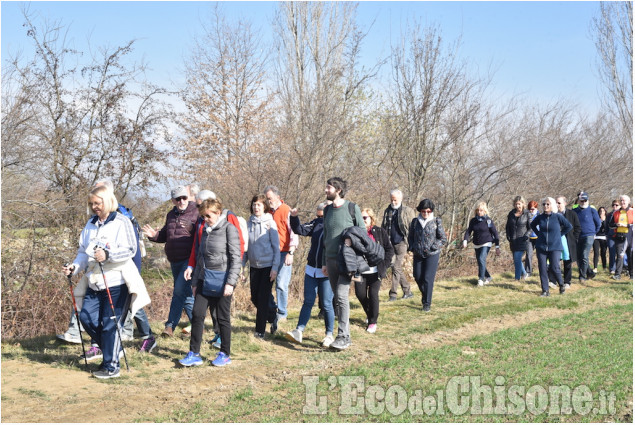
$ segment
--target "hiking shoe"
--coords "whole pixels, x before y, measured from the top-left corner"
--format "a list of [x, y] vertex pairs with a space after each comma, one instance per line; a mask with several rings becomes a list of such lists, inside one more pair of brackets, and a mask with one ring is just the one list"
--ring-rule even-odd
[[[91, 346], [85, 353], [85, 357], [87, 361], [100, 360], [103, 358], [103, 354], [101, 349], [99, 347], [95, 346]], [[81, 359], [84, 356], [80, 356]]]
[[377, 325], [375, 324], [369, 324], [367, 329], [366, 329], [368, 333], [374, 334], [375, 333], [377, 329]]
[[220, 349], [221, 345], [221, 339], [220, 334], [215, 334], [214, 338], [210, 341], [212, 345], [212, 347], [219, 349]]
[[221, 351], [222, 352], [219, 352], [216, 358], [212, 361], [212, 365], [218, 367], [222, 367], [227, 365], [231, 363], [231, 359], [228, 355]]
[[430, 310], [430, 305], [428, 304], [424, 304], [422, 310], [425, 312], [429, 312]]
[[617, 280], [621, 280], [621, 275], [617, 274], [615, 274], [611, 276], [612, 279]]
[[66, 332], [63, 334], [57, 334], [56, 337], [61, 340], [70, 343], [77, 344], [81, 344], [81, 338], [77, 335], [71, 335], [70, 333]]
[[559, 292], [560, 294], [564, 294], [566, 290], [566, 286], [564, 285], [559, 288]]
[[482, 286], [484, 285], [484, 281], [480, 279], [479, 279], [477, 283], [477, 286]]
[[189, 325], [181, 330], [181, 333], [186, 336], [189, 336], [191, 333], [191, 325]]
[[105, 379], [116, 378], [120, 376], [120, 369], [118, 368], [113, 371], [109, 371], [108, 369], [103, 368], [99, 370], [91, 373], [96, 378], [101, 379]]
[[543, 291], [540, 296], [541, 297], [548, 297], [550, 296], [548, 291]]
[[285, 338], [290, 341], [293, 342], [302, 343], [302, 333], [303, 332], [298, 329], [293, 329], [295, 330], [290, 331], [285, 334]]
[[390, 296], [388, 301], [390, 302], [395, 301], [397, 300], [396, 296]]
[[254, 335], [255, 338], [264, 340], [265, 338], [265, 334], [263, 333], [255, 332]]
[[413, 298], [413, 294], [411, 293], [407, 294], [404, 294], [402, 298], [403, 299], [408, 299]]
[[322, 346], [328, 348], [334, 341], [333, 335], [332, 334], [328, 334], [323, 340], [322, 342]]
[[341, 335], [338, 335], [334, 341], [329, 347], [340, 351], [350, 347], [351, 343], [350, 335], [349, 337], [345, 337]]
[[549, 287], [552, 288], [556, 288], [557, 286], [555, 283], [551, 282], [549, 282]]
[[593, 271], [593, 273], [597, 274], [598, 273], [598, 269], [596, 268], [594, 268]]
[[173, 336], [173, 330], [170, 326], [166, 326], [162, 333], [162, 336], [171, 337]]
[[203, 364], [203, 361], [199, 353], [194, 353], [190, 351], [190, 352], [187, 353], [186, 357], [178, 361], [183, 366], [187, 367], [194, 366], [199, 366]]
[[152, 335], [148, 338], [143, 340], [143, 341], [139, 350], [139, 352], [144, 352], [151, 353], [152, 351], [157, 345], [156, 339]]

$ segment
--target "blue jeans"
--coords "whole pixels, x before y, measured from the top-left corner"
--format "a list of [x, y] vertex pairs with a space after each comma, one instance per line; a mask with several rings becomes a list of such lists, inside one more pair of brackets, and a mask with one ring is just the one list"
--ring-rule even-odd
[[513, 251], [513, 255], [515, 270], [515, 278], [516, 280], [520, 280], [523, 275], [526, 274], [525, 269], [523, 263], [523, 256], [525, 253], [525, 251]]
[[278, 318], [287, 318], [288, 291], [292, 270], [292, 266], [284, 265], [288, 252], [281, 252], [280, 259], [280, 263], [276, 280], [276, 297], [278, 313]]
[[486, 259], [491, 247], [487, 246], [483, 246], [475, 249], [475, 254], [477, 262], [478, 268], [478, 276], [479, 280], [483, 280], [483, 281], [487, 278], [491, 277], [486, 267]]
[[147, 339], [152, 336], [152, 332], [150, 326], [145, 310], [142, 308], [136, 312], [134, 317], [128, 312], [122, 331], [122, 335], [124, 335], [132, 337], [134, 332], [133, 325], [133, 318], [136, 325], [139, 333], [143, 339]]
[[304, 330], [310, 318], [311, 311], [316, 299], [318, 293], [324, 307], [324, 317], [326, 334], [332, 334], [334, 326], [333, 292], [328, 277], [313, 277], [305, 274], [304, 285], [304, 301], [300, 313], [297, 327], [300, 331]]
[[609, 270], [614, 272], [616, 268], [616, 247], [615, 249], [616, 244], [615, 239], [612, 237], [607, 237], [607, 242], [609, 253]]
[[166, 327], [176, 328], [181, 318], [183, 309], [184, 309], [189, 320], [191, 321], [194, 299], [190, 282], [185, 280], [184, 273], [188, 265], [188, 259], [185, 260], [171, 263], [171, 267], [174, 280], [174, 288], [167, 322], [165, 323]]
[[590, 275], [589, 270], [589, 255], [594, 243], [594, 235], [589, 235], [591, 236], [579, 237], [577, 244], [578, 263], [579, 269], [579, 279], [586, 279]]

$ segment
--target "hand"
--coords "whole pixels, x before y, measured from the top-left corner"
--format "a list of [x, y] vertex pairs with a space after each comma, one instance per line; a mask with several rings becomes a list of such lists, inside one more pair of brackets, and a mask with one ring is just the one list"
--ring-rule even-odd
[[296, 208], [294, 208], [290, 210], [290, 215], [294, 217], [296, 217], [298, 214], [298, 209]]
[[463, 248], [467, 248], [468, 242], [465, 240], [463, 240], [463, 245], [462, 243]]
[[270, 273], [270, 281], [273, 282], [276, 280], [278, 272], [277, 271], [272, 269]]
[[72, 264], [67, 264], [62, 267], [62, 270], [66, 276], [68, 276], [72, 274], [74, 270], [75, 266]]
[[223, 296], [227, 297], [232, 295], [234, 290], [234, 286], [229, 285], [225, 285], [224, 290]]
[[146, 235], [149, 238], [155, 238], [155, 237], [158, 232], [158, 230], [157, 229], [153, 229], [150, 225], [147, 224], [143, 226], [142, 230]]
[[328, 271], [326, 266], [322, 266], [322, 273], [325, 275], [323, 276], [328, 276]]
[[285, 257], [284, 265], [286, 266], [290, 266], [292, 265], [294, 256], [292, 254], [288, 253]]
[[94, 251], [94, 257], [96, 261], [100, 263], [104, 262], [107, 258], [106, 253], [103, 249], [99, 248]]
[[191, 280], [192, 270], [193, 269], [189, 267], [185, 270], [184, 275], [184, 277], [186, 281], [187, 281]]
[[345, 245], [350, 247], [352, 244], [352, 242], [350, 238], [346, 238], [344, 241], [344, 243]]

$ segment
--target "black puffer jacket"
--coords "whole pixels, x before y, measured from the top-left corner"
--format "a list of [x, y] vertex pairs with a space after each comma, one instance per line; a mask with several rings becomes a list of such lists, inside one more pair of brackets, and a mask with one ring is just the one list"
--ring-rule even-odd
[[409, 233], [408, 251], [412, 252], [417, 256], [424, 258], [428, 258], [440, 253], [442, 248], [447, 242], [447, 237], [443, 228], [441, 219], [437, 217], [427, 222], [424, 229], [418, 217], [411, 221]]
[[[366, 259], [375, 258], [379, 258], [381, 263], [385, 263], [385, 252], [383, 246], [371, 239], [368, 235], [366, 230], [357, 226], [351, 226], [343, 231], [340, 240], [340, 246], [338, 256], [338, 269], [342, 274], [363, 273], [371, 269]], [[351, 240], [351, 246], [347, 246], [344, 242], [347, 238]]]

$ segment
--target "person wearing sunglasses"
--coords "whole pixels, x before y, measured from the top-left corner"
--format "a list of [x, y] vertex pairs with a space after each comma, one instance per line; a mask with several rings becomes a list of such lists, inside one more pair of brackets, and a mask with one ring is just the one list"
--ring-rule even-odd
[[615, 228], [616, 269], [615, 274], [611, 277], [616, 280], [621, 280], [621, 274], [624, 264], [624, 258], [627, 258], [629, 276], [632, 277], [633, 269], [633, 210], [630, 204], [630, 197], [626, 195], [619, 196], [620, 209], [614, 212], [611, 218], [610, 227]]
[[154, 228], [148, 224], [143, 227], [143, 231], [150, 241], [165, 244], [164, 250], [171, 267], [174, 283], [173, 293], [168, 318], [163, 332], [163, 336], [172, 336], [174, 330], [179, 323], [184, 309], [189, 320], [191, 321], [194, 302], [191, 286], [185, 278], [184, 273], [187, 268], [192, 247], [198, 215], [198, 211], [195, 203], [188, 201], [189, 192], [185, 186], [178, 186], [171, 191], [172, 210], [168, 212], [164, 226], [160, 229]]
[[441, 219], [434, 216], [435, 205], [430, 199], [423, 199], [418, 205], [417, 210], [420, 214], [412, 220], [408, 234], [408, 251], [413, 252], [413, 275], [422, 294], [423, 311], [427, 312], [430, 311], [433, 288], [435, 278], [438, 267], [441, 249], [447, 242], [447, 238], [443, 228]]
[[612, 212], [608, 214], [607, 219], [607, 243], [609, 254], [608, 263], [609, 261], [609, 274], [614, 276], [616, 267], [616, 238], [615, 240], [616, 233], [616, 229], [610, 226], [612, 218], [615, 212], [620, 210], [620, 203], [619, 199], [612, 200]]
[[552, 273], [560, 289], [560, 294], [565, 294], [565, 287], [560, 269], [560, 261], [563, 250], [563, 236], [570, 232], [573, 227], [569, 221], [563, 215], [556, 212], [556, 200], [550, 197], [542, 199], [543, 212], [531, 222], [531, 227], [538, 237], [536, 244], [536, 251], [542, 291], [541, 297], [549, 297], [549, 276], [547, 262], [549, 260], [549, 269]]

